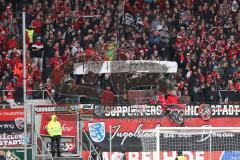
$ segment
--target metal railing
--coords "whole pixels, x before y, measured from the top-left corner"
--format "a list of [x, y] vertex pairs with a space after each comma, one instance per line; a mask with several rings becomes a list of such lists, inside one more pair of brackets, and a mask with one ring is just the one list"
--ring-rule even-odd
[[39, 150], [40, 151], [40, 155], [38, 154], [36, 154], [36, 156], [42, 158], [46, 160], [50, 158], [52, 160], [53, 160], [53, 158], [46, 145], [42, 138], [38, 133], [36, 139], [40, 139], [43, 149], [46, 150], [47, 154], [46, 156], [45, 152], [44, 154], [41, 148], [38, 144], [39, 143], [36, 143], [37, 147]]
[[[51, 103], [56, 104], [55, 100], [54, 99], [51, 94], [50, 94], [48, 90], [44, 89], [46, 90], [26, 90], [27, 94], [29, 92], [36, 92], [34, 93], [38, 92], [40, 93], [37, 97], [33, 94], [35, 93], [31, 94], [32, 96], [31, 100], [32, 99], [42, 99], [46, 100], [46, 99], [50, 100]], [[17, 92], [14, 90], [2, 90], [2, 94], [5, 95], [6, 95], [6, 92]]]
[[88, 160], [93, 160], [92, 156], [91, 158], [91, 153], [89, 149], [88, 149], [86, 144], [84, 143], [82, 143], [82, 144], [86, 150], [89, 154]]
[[[91, 155], [92, 151], [93, 148], [93, 152], [95, 152], [97, 156], [98, 160], [102, 160], [102, 156], [101, 158], [99, 154], [97, 151], [92, 142], [88, 136], [86, 132], [87, 131], [83, 131], [84, 134], [87, 139], [87, 140], [89, 143], [89, 147], [90, 147], [89, 151], [90, 155], [89, 153], [90, 156], [88, 157], [92, 159]], [[87, 147], [84, 143], [86, 150], [87, 148]]]

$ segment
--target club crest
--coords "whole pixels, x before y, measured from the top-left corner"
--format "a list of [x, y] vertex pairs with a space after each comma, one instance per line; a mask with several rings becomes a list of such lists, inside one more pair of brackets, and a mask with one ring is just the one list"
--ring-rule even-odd
[[98, 117], [102, 117], [104, 114], [104, 107], [100, 105], [96, 105], [95, 108], [94, 112]]
[[15, 118], [15, 124], [18, 129], [23, 129], [24, 127], [24, 119], [19, 117], [17, 118]]
[[210, 119], [212, 114], [212, 110], [210, 106], [211, 105], [205, 104], [201, 104], [199, 107], [199, 114], [203, 120], [209, 120]]
[[103, 122], [98, 122], [94, 123], [88, 123], [89, 131], [91, 139], [95, 142], [102, 142], [104, 140], [105, 136], [105, 123]]

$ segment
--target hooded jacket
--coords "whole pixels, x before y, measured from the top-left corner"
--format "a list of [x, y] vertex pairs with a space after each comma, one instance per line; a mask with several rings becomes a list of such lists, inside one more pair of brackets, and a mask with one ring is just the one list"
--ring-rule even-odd
[[51, 117], [51, 121], [49, 122], [47, 126], [47, 130], [50, 136], [51, 137], [59, 135], [62, 135], [62, 129], [61, 125], [57, 119], [56, 115], [52, 115]]
[[183, 156], [179, 156], [178, 155], [177, 160], [185, 160], [187, 159]]

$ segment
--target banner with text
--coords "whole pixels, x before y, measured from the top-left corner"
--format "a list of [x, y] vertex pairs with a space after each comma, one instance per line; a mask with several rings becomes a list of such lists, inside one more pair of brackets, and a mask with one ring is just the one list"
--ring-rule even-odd
[[[212, 151], [211, 154], [212, 159], [215, 160], [238, 160], [238, 159], [240, 156], [240, 152], [238, 151]], [[155, 151], [154, 153], [148, 152], [127, 152], [125, 153], [127, 160], [152, 160], [157, 159], [157, 154]], [[187, 160], [209, 160], [210, 158], [210, 152], [208, 151], [183, 151], [183, 154]], [[163, 151], [165, 152], [160, 152], [160, 160], [176, 160], [177, 155], [177, 151]], [[102, 156], [104, 160], [119, 160], [115, 157], [117, 157], [122, 154], [119, 152], [113, 152], [110, 158], [110, 153], [108, 152], [103, 152], [103, 154]], [[87, 151], [84, 151], [83, 154], [84, 159], [88, 159], [89, 155]]]
[[[155, 145], [156, 139], [154, 134], [150, 132], [146, 132], [146, 130], [158, 127], [174, 127], [176, 126], [172, 121], [167, 118], [149, 118], [139, 122], [136, 118], [131, 120], [125, 119], [96, 119], [90, 122], [85, 122], [84, 129], [89, 136], [93, 143], [99, 145], [103, 152], [103, 156], [105, 160], [110, 159], [109, 147], [110, 139], [112, 144], [112, 160], [124, 149], [126, 153], [128, 160], [151, 160], [151, 157], [158, 156], [153, 152], [142, 152], [143, 148], [142, 147], [143, 142], [140, 138], [147, 137], [152, 143], [149, 145]], [[211, 156], [217, 159], [228, 160], [232, 157], [240, 156], [240, 152], [235, 152], [239, 150], [238, 145], [236, 145], [240, 139], [240, 132], [220, 132], [212, 134], [210, 139], [210, 131], [203, 130], [195, 134], [183, 134], [179, 133], [175, 134], [169, 133], [160, 133], [160, 147], [163, 151], [159, 153], [162, 160], [175, 160], [177, 151], [181, 150], [187, 158], [189, 160], [201, 159], [206, 160], [210, 158], [209, 150], [212, 150]], [[185, 125], [191, 127], [207, 127], [211, 126], [218, 127], [224, 127], [228, 126], [235, 127], [240, 127], [240, 123], [235, 123], [240, 119], [236, 118], [215, 118], [205, 121], [200, 118], [188, 118]], [[83, 142], [87, 142], [86, 136], [83, 136]], [[110, 125], [112, 129], [110, 138], [110, 134]], [[84, 157], [88, 157], [87, 152]], [[210, 141], [212, 142], [210, 147]]]
[[[39, 113], [57, 112], [61, 113], [81, 111], [81, 113], [85, 111], [96, 115], [97, 117], [106, 118], [151, 118], [155, 117], [156, 118], [160, 118], [164, 116], [164, 110], [162, 106], [160, 105], [131, 105], [127, 106], [123, 105], [119, 106], [105, 106], [90, 104], [79, 104], [81, 105], [59, 106], [36, 106], [36, 112]], [[222, 117], [240, 117], [240, 105], [238, 104], [212, 104], [192, 105], [178, 104], [177, 106], [182, 110], [184, 111], [184, 115], [186, 118], [191, 117], [189, 118], [201, 117], [203, 113], [205, 113], [206, 108], [210, 109], [209, 113], [211, 117], [211, 118]]]
[[130, 60], [128, 61], [109, 61], [91, 62], [75, 63], [74, 65], [74, 69], [73, 73], [77, 75], [82, 75], [90, 73], [98, 74], [101, 73], [117, 73], [132, 72], [136, 72], [165, 73], [176, 73], [177, 71], [177, 64], [176, 62], [166, 61], [159, 61], [139, 60]]
[[[0, 112], [0, 146], [22, 146], [24, 143], [24, 133], [23, 135], [24, 129], [24, 112], [23, 108], [19, 108], [17, 109], [1, 109]], [[25, 137], [27, 138], [26, 140], [28, 144], [30, 139], [29, 135]]]
[[24, 118], [24, 112], [23, 108], [19, 108], [15, 109], [1, 109], [0, 112], [0, 120], [3, 121], [15, 121], [16, 118]]
[[[238, 157], [240, 157], [240, 152], [236, 151], [212, 151], [211, 154], [212, 159], [217, 160], [238, 160]], [[127, 152], [125, 153], [127, 160], [154, 160], [153, 157], [154, 159], [157, 155], [157, 153], [145, 152]], [[187, 160], [209, 160], [210, 158], [210, 152], [208, 151], [183, 151], [183, 154]], [[177, 155], [177, 151], [163, 151], [165, 152], [160, 152], [160, 160], [176, 160]], [[110, 153], [108, 152], [103, 152], [103, 154], [102, 156], [104, 160], [109, 160], [114, 159], [112, 160], [119, 160], [115, 157], [117, 157], [122, 154], [119, 152], [113, 152], [111, 155], [111, 159], [110, 159]], [[83, 151], [83, 156], [86, 160], [89, 156], [89, 155], [87, 151]]]
[[[8, 133], [4, 133], [0, 134], [0, 146], [8, 146], [6, 147], [15, 146], [20, 146], [24, 145], [24, 133], [12, 133], [6, 134]], [[30, 134], [27, 134], [26, 138], [26, 142], [29, 143], [30, 141]]]
[[[93, 107], [95, 111], [96, 114], [101, 114], [97, 112], [99, 112], [103, 113], [102, 118], [153, 118], [151, 117], [159, 118], [164, 116], [164, 110], [162, 106], [160, 105], [140, 105], [118, 106], [106, 106], [92, 105], [88, 105]], [[240, 105], [222, 104], [211, 104], [193, 105], [189, 105], [179, 104], [177, 105], [179, 109], [184, 111], [184, 117], [188, 118], [189, 117], [193, 118], [203, 116], [201, 115], [205, 113], [208, 108], [209, 110], [208, 114], [210, 114], [211, 118], [222, 117], [240, 117]], [[82, 108], [82, 106], [87, 106], [88, 104], [84, 105], [80, 105], [79, 107]]]
[[125, 25], [129, 26], [133, 28], [137, 31], [141, 31], [142, 29], [143, 21], [141, 16], [132, 14], [130, 13], [125, 12], [122, 17], [121, 20], [122, 18], [122, 24]]
[[[60, 123], [62, 127], [63, 133], [62, 131], [62, 136], [65, 137], [75, 137], [76, 135], [76, 117], [75, 115], [71, 115], [63, 114], [65, 115], [58, 114], [57, 117], [57, 119]], [[45, 135], [47, 136], [49, 135], [46, 129], [46, 127], [51, 118], [51, 115], [53, 114], [42, 114], [41, 123], [40, 133], [41, 135]]]

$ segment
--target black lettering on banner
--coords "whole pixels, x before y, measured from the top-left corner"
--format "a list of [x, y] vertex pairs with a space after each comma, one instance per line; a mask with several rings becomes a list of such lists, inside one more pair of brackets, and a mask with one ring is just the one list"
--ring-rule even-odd
[[[193, 149], [197, 151], [206, 150], [210, 150], [210, 136], [213, 143], [211, 143], [211, 149], [214, 151], [225, 151], [230, 149], [238, 151], [238, 145], [236, 145], [236, 140], [240, 138], [240, 132], [221, 132], [223, 131], [213, 133], [208, 130], [204, 130], [207, 126], [202, 126], [203, 130], [196, 134], [194, 131], [193, 134], [189, 134], [178, 132], [179, 133], [174, 132], [170, 132], [160, 133], [160, 147], [162, 150], [173, 151], [177, 148], [181, 150], [184, 149], [190, 151]], [[155, 132], [146, 132], [144, 131], [148, 123], [139, 123], [134, 125], [130, 127], [131, 129], [127, 129], [129, 125], [133, 125], [132, 123], [124, 124], [129, 122], [125, 122], [117, 124], [112, 126], [112, 134], [111, 139], [113, 143], [112, 144], [116, 151], [121, 150], [124, 145], [125, 149], [131, 152], [142, 151], [142, 143], [141, 138], [148, 138], [155, 141], [156, 136]], [[102, 150], [109, 150], [109, 139], [105, 138], [103, 142], [100, 143]], [[161, 128], [160, 124], [157, 124], [150, 129]], [[181, 142], [191, 142], [191, 146], [189, 143], [178, 143]], [[167, 145], [170, 141], [172, 145]], [[220, 142], [222, 143], [215, 143]]]
[[[65, 142], [61, 142], [60, 144], [60, 148], [61, 152], [70, 152], [74, 151], [75, 145], [73, 143]], [[47, 149], [51, 152], [52, 151], [51, 148], [52, 150], [51, 144], [52, 143], [48, 142], [46, 144]]]
[[138, 65], [134, 62], [130, 62], [130, 71], [134, 71], [132, 72], [136, 71], [136, 65]]
[[135, 30], [140, 31], [142, 28], [142, 23], [143, 25], [142, 18], [142, 17], [128, 13], [125, 13], [123, 16], [123, 18], [122, 23], [129, 26], [133, 27]]
[[148, 62], [144, 62], [143, 65], [145, 70], [149, 70], [148, 66]]
[[[208, 104], [206, 108], [199, 108], [199, 105], [185, 105], [183, 110], [180, 112], [177, 111], [178, 109], [171, 115], [176, 118], [173, 119], [177, 120], [177, 119], [182, 121], [182, 118], [186, 118], [191, 117], [191, 118], [198, 117], [207, 120], [211, 118], [226, 116], [224, 117], [238, 117], [239, 115], [240, 109], [239, 105], [226, 105], [218, 104], [216, 105], [209, 105]], [[114, 117], [134, 118], [139, 117], [137, 118], [143, 117], [145, 118], [150, 117], [161, 118], [163, 115], [163, 113], [161, 105], [132, 105], [128, 106], [102, 106], [104, 113], [101, 117], [105, 118]]]
[[15, 121], [0, 121], [0, 133], [7, 133], [18, 132], [22, 132], [23, 130], [23, 128], [19, 128], [19, 127], [15, 125], [17, 125]]
[[85, 68], [86, 70], [86, 63], [84, 63], [86, 62], [82, 63], [82, 69], [83, 73], [86, 73]]
[[[23, 145], [24, 143], [23, 138], [24, 140], [24, 133], [2, 133], [4, 134], [0, 134], [0, 146], [16, 146]], [[26, 142], [28, 143], [30, 142], [30, 138], [29, 134], [26, 136], [27, 138]]]
[[123, 69], [124, 71], [124, 65], [122, 61], [113, 61], [111, 64], [111, 72], [117, 72], [122, 70]]

